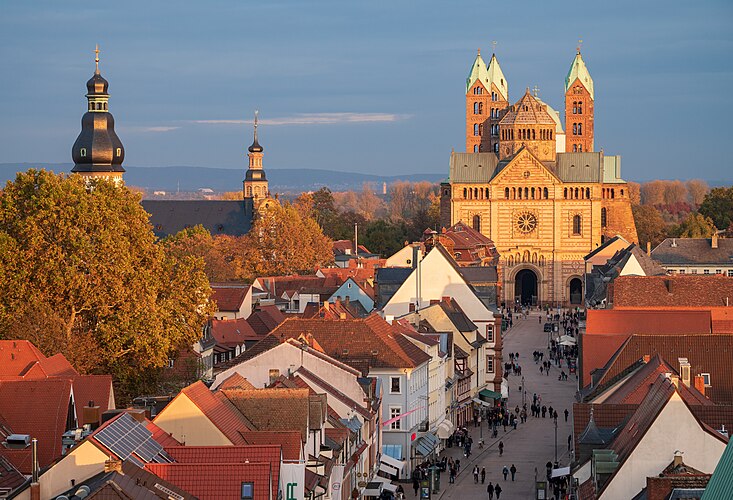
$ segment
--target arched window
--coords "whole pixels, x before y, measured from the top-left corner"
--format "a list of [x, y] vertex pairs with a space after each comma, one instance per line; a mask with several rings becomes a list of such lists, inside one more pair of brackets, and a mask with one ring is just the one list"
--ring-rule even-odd
[[517, 198], [520, 199], [522, 199], [522, 188], [518, 188], [517, 192], [518, 194]]
[[513, 266], [514, 262], [514, 258], [511, 256], [509, 256], [507, 260], [507, 265], [509, 266]]
[[252, 188], [253, 187], [249, 186], [247, 188], [247, 195], [248, 197], [252, 197]]
[[479, 124], [478, 130], [479, 134], [479, 136], [483, 136], [483, 124]]
[[483, 89], [481, 87], [477, 87], [474, 89], [474, 93], [477, 95], [481, 95]]
[[624, 189], [621, 189], [620, 193], [622, 198], [624, 195]]
[[582, 135], [582, 123], [578, 123], [577, 126], [578, 124], [578, 135]]
[[574, 101], [573, 104], [573, 109], [572, 113], [575, 114], [577, 114], [577, 101]]
[[541, 255], [539, 258], [539, 264], [540, 266], [544, 266], [545, 264], [545, 257]]
[[578, 125], [577, 123], [573, 123], [573, 135], [577, 135], [578, 129]]
[[554, 139], [553, 138], [553, 133], [554, 132], [550, 131], [550, 140]]
[[579, 197], [579, 191], [577, 187], [576, 187], [574, 191], [574, 199], [578, 199]]
[[567, 199], [568, 197], [568, 189], [566, 188], [564, 188], [564, 199]]
[[532, 139], [535, 140], [536, 138], [536, 130], [534, 129], [532, 129]]
[[524, 189], [524, 197], [525, 199], [529, 199], [529, 190], [526, 186]]
[[536, 252], [532, 254], [532, 262], [533, 264], [537, 264], [538, 260], [538, 257]]
[[582, 148], [582, 144], [579, 144], [578, 147], [578, 152], [582, 152], [583, 151]]
[[485, 188], [485, 198], [488, 199], [489, 197], [489, 188]]
[[578, 104], [578, 110], [577, 114], [581, 114], [583, 113], [582, 109], [582, 105], [583, 105], [582, 101], [579, 101]]
[[86, 148], [81, 148], [80, 151], [80, 156], [82, 157], [86, 157], [87, 153], [87, 152]]
[[522, 259], [523, 262], [529, 262], [530, 260], [530, 253], [527, 249], [523, 254]]
[[481, 219], [479, 215], [474, 215], [473, 218], [473, 229], [479, 232], [481, 231]]
[[491, 100], [493, 101], [497, 101], [498, 99], [498, 97], [496, 93], [494, 92], [492, 92], [491, 96]]
[[497, 153], [499, 152], [499, 145], [500, 144], [496, 143], [494, 145], [494, 152]]
[[586, 198], [589, 199], [591, 198], [590, 189], [591, 188], [586, 188]]
[[479, 198], [479, 192], [478, 188], [474, 188], [474, 198], [477, 199]]
[[615, 189], [612, 188], [611, 191], [611, 199], [614, 199], [615, 197]]
[[121, 156], [122, 150], [121, 148], [116, 148], [116, 156], [119, 157]]
[[535, 189], [533, 186], [531, 189], [531, 198], [534, 199], [535, 199]]
[[474, 136], [479, 136], [480, 134], [480, 125], [478, 124], [474, 124]]
[[465, 187], [463, 190], [463, 198], [466, 199], [467, 197], [467, 190]]
[[573, 216], [573, 234], [576, 235], [580, 235], [581, 231], [582, 219], [580, 215], [577, 215]]
[[543, 195], [544, 199], [548, 199], [548, 189], [546, 186], [543, 190]]
[[103, 103], [103, 110], [108, 110], [108, 106], [107, 108], [108, 104], [107, 103]]
[[604, 206], [601, 210], [601, 226], [603, 227], [607, 227], [607, 210]]

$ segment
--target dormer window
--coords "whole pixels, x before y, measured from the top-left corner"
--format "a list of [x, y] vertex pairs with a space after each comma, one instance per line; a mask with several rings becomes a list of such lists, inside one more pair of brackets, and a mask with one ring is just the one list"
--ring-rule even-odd
[[81, 148], [80, 151], [80, 155], [81, 157], [85, 157], [87, 156], [87, 152], [86, 148]]

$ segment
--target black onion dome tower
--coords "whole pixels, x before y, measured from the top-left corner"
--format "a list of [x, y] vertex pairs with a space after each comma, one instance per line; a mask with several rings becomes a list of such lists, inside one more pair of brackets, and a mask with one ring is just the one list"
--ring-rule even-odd
[[98, 46], [95, 50], [95, 63], [96, 67], [93, 77], [87, 81], [87, 91], [88, 109], [82, 118], [82, 129], [72, 148], [72, 157], [74, 161], [73, 173], [77, 173], [88, 178], [108, 178], [118, 181], [122, 181], [122, 175], [125, 171], [122, 165], [124, 158], [124, 148], [114, 129], [114, 118], [108, 110], [109, 97], [107, 80], [102, 77], [99, 70], [99, 51]]
[[243, 184], [244, 192], [244, 198], [254, 200], [256, 206], [263, 200], [269, 197], [269, 187], [265, 172], [263, 168], [263, 147], [259, 144], [257, 131], [258, 123], [258, 113], [256, 110], [254, 121], [254, 137], [253, 142], [248, 149], [248, 167]]

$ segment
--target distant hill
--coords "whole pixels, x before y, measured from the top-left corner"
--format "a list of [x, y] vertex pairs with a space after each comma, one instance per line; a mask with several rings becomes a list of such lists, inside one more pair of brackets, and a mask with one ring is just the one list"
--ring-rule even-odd
[[[144, 167], [126, 166], [125, 182], [129, 185], [151, 190], [180, 191], [193, 191], [203, 188], [209, 188], [217, 192], [241, 190], [245, 169], [232, 169], [183, 166], [177, 167]], [[418, 174], [385, 176], [348, 172], [343, 172], [315, 169], [270, 169], [266, 169], [271, 191], [281, 193], [311, 191], [327, 186], [333, 191], [360, 189], [364, 183], [375, 183], [374, 189], [379, 191], [384, 181], [388, 184], [401, 180], [414, 182], [423, 181], [438, 183], [447, 176], [439, 174]], [[69, 163], [41, 164], [19, 163], [0, 163], [0, 185], [4, 185], [6, 181], [15, 178], [16, 172], [34, 168], [43, 168], [57, 172], [69, 172], [73, 165]]]

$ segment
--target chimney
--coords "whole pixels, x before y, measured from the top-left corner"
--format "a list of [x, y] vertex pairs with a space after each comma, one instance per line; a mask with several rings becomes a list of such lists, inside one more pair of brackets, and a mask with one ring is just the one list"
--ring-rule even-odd
[[673, 280], [668, 278], [669, 279], [665, 279], [665, 284], [667, 289], [670, 294], [674, 293], [674, 282]]
[[676, 450], [674, 455], [673, 462], [673, 466], [675, 467], [679, 466], [683, 463], [682, 458], [682, 452], [678, 450]]
[[393, 323], [394, 319], [394, 315], [385, 315], [385, 321], [391, 325]]
[[690, 386], [691, 377], [690, 376], [690, 372], [691, 366], [687, 358], [678, 358], [679, 368], [679, 373], [683, 383], [688, 387]]
[[694, 378], [694, 386], [701, 394], [705, 395], [705, 385], [704, 378], [703, 376], [698, 374]]
[[323, 305], [324, 310], [328, 311], [330, 308], [330, 306], [329, 301], [325, 301], [324, 300]]
[[714, 232], [711, 239], [711, 248], [716, 249], [718, 248], [718, 236], [717, 232]]
[[680, 387], [679, 386], [679, 376], [676, 374], [670, 373], [666, 373], [667, 378], [673, 383], [676, 388]]
[[649, 354], [645, 354], [644, 356], [643, 354], [643, 362], [646, 364], [650, 362], [651, 356]]
[[110, 456], [108, 460], [104, 463], [104, 473], [115, 472], [122, 473], [122, 461], [118, 460], [111, 456]]
[[646, 253], [649, 255], [651, 252], [651, 243], [652, 242], [648, 241], [646, 243]]
[[86, 424], [90, 424], [92, 429], [96, 429], [100, 425], [101, 417], [101, 410], [100, 406], [95, 406], [94, 401], [90, 400], [87, 406], [84, 407], [82, 413], [82, 420], [81, 422], [82, 426]]
[[38, 458], [37, 443], [37, 439], [33, 437], [32, 442], [32, 475], [30, 488], [30, 492], [31, 500], [40, 500], [41, 498], [40, 494], [39, 473]]

